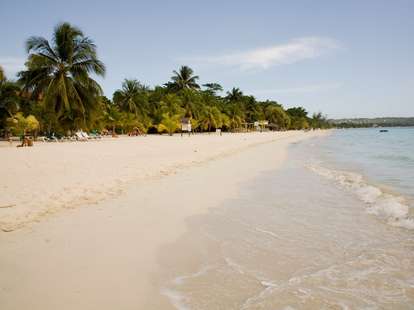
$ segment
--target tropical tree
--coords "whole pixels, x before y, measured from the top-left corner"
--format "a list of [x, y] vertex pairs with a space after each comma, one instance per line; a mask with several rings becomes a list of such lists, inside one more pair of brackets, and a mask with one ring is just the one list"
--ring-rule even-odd
[[231, 125], [230, 119], [228, 115], [224, 113], [221, 113], [220, 117], [221, 121], [221, 126], [222, 130], [223, 128], [227, 129], [230, 128], [230, 123]]
[[0, 66], [0, 82], [4, 80], [5, 80], [5, 76], [3, 68]]
[[206, 106], [203, 112], [202, 116], [200, 120], [203, 129], [208, 131], [209, 132], [210, 132], [212, 128], [220, 128], [222, 124], [221, 114], [218, 108], [214, 106]]
[[36, 130], [62, 133], [81, 128], [86, 130], [110, 128], [114, 131], [135, 131], [137, 127], [142, 131], [167, 132], [171, 135], [179, 128], [181, 116], [190, 118], [193, 130], [209, 132], [215, 128], [234, 131], [246, 128], [248, 124], [268, 120], [275, 128], [284, 129], [326, 128], [331, 126], [324, 115], [317, 113], [310, 117], [304, 107], [295, 107], [286, 110], [275, 101], [257, 101], [255, 97], [246, 95], [238, 88], [234, 87], [222, 96], [223, 87], [217, 83], [204, 83], [201, 90], [198, 82], [199, 78], [189, 66], [183, 66], [173, 73], [171, 80], [162, 86], [148, 87], [134, 79], [125, 79], [112, 96], [112, 101], [103, 96], [101, 88], [94, 79], [94, 75], [105, 76], [105, 67], [97, 56], [95, 44], [77, 28], [67, 23], [57, 25], [50, 41], [42, 37], [32, 37], [27, 40], [26, 45], [28, 56], [25, 69], [18, 74], [19, 80], [15, 82], [8, 80], [0, 66], [0, 129], [7, 133], [7, 125], [16, 132], [24, 124]]
[[16, 113], [17, 113], [20, 107], [20, 100], [19, 95], [20, 89], [18, 85], [14, 82], [7, 80], [3, 72], [0, 72], [2, 75], [0, 81], [0, 130], [3, 126], [4, 129], [6, 119], [12, 117]]
[[249, 122], [253, 122], [259, 120], [257, 119], [262, 119], [261, 111], [259, 106], [256, 100], [253, 96], [244, 96], [242, 99], [242, 106], [246, 121]]
[[226, 112], [227, 116], [228, 114], [228, 118], [229, 128], [233, 131], [241, 128], [245, 122], [245, 120], [243, 112], [239, 103], [232, 103], [227, 107]]
[[122, 85], [122, 89], [115, 91], [113, 98], [114, 103], [118, 105], [122, 111], [130, 112], [135, 114], [143, 116], [147, 114], [148, 104], [148, 100], [147, 95], [148, 87], [142, 84], [134, 79], [125, 79]]
[[320, 112], [313, 114], [311, 119], [310, 120], [310, 124], [312, 128], [329, 128], [330, 126], [326, 116], [325, 116]]
[[193, 71], [190, 67], [186, 66], [181, 66], [179, 70], [180, 71], [173, 71], [174, 75], [171, 77], [171, 81], [166, 83], [165, 86], [172, 91], [178, 91], [186, 89], [199, 89], [200, 87], [196, 81], [200, 78], [198, 77], [199, 76], [193, 75]]
[[305, 129], [309, 128], [308, 115], [307, 117], [308, 113], [303, 107], [294, 107], [286, 110], [286, 113], [290, 116], [291, 120], [290, 130], [291, 129]]
[[113, 104], [107, 106], [103, 113], [103, 119], [105, 124], [111, 128], [113, 134], [117, 133], [116, 132], [116, 127], [121, 125], [121, 121], [122, 115], [120, 111], [119, 112], [119, 107]]
[[87, 127], [94, 111], [98, 108], [97, 99], [102, 93], [102, 89], [96, 81], [90, 77], [92, 73], [103, 77], [105, 73], [105, 66], [97, 57], [96, 47], [93, 41], [84, 35], [80, 29], [68, 23], [60, 23], [54, 30], [53, 37], [51, 42], [42, 37], [34, 36], [29, 38], [26, 42], [26, 49], [29, 55], [26, 64], [27, 69], [18, 74], [19, 80], [24, 86], [24, 90], [30, 93], [33, 98], [37, 99], [41, 98], [46, 107], [55, 113], [60, 124], [68, 128], [73, 129], [78, 126]]
[[199, 118], [201, 112], [204, 104], [203, 99], [199, 92], [192, 89], [183, 89], [179, 94], [180, 99], [182, 103], [182, 108], [183, 108], [185, 112], [185, 116], [192, 118]]
[[182, 100], [176, 94], [170, 93], [163, 97], [160, 102], [160, 106], [159, 110], [163, 116], [166, 112], [172, 115], [179, 115], [184, 114], [185, 110], [181, 107], [182, 103]]
[[223, 87], [220, 84], [216, 83], [207, 83], [202, 85], [207, 89], [205, 91], [211, 94], [212, 95], [217, 95], [217, 93], [223, 91]]
[[306, 118], [308, 114], [308, 112], [302, 107], [294, 107], [286, 110], [286, 111], [289, 115], [293, 117], [297, 117], [299, 118], [301, 117]]
[[132, 131], [137, 128], [142, 132], [146, 132], [146, 128], [140, 120], [135, 114], [126, 112], [122, 112], [120, 122], [123, 132], [127, 132], [128, 133]]
[[24, 117], [22, 113], [20, 112], [19, 112], [7, 119], [7, 123], [10, 130], [19, 135], [25, 135], [27, 131], [33, 132], [33, 133], [39, 129], [40, 125], [38, 121], [35, 116], [31, 115]]
[[15, 83], [5, 80], [0, 83], [0, 118], [5, 116], [9, 117], [16, 113], [19, 107], [19, 99], [18, 94], [20, 89]]
[[290, 124], [291, 121], [289, 116], [283, 109], [283, 108], [277, 105], [270, 105], [265, 108], [265, 116], [266, 118], [272, 125], [277, 126], [277, 129], [285, 129], [289, 128]]
[[180, 124], [179, 123], [180, 116], [178, 115], [171, 115], [167, 113], [165, 114], [164, 114], [161, 122], [158, 126], [158, 132], [160, 132], [160, 133], [165, 131], [168, 132], [169, 135], [172, 136], [174, 132], [178, 129]]
[[226, 99], [232, 102], [236, 102], [242, 100], [243, 96], [243, 95], [242, 91], [238, 88], [233, 87], [232, 90], [227, 92], [227, 94]]

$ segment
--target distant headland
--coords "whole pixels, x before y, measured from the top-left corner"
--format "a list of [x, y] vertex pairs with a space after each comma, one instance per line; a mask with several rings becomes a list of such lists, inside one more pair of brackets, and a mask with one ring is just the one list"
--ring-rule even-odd
[[339, 128], [354, 128], [377, 127], [405, 127], [414, 126], [414, 117], [381, 117], [379, 118], [352, 118], [334, 119], [328, 120], [332, 125]]

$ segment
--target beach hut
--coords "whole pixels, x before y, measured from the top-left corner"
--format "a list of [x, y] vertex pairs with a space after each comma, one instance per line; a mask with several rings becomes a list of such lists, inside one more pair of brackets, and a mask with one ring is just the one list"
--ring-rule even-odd
[[190, 134], [192, 129], [191, 124], [191, 119], [187, 117], [183, 117], [185, 118], [181, 118], [181, 135], [183, 135], [183, 132], [188, 132], [189, 136]]
[[266, 120], [262, 120], [258, 121], [255, 121], [253, 124], [255, 130], [258, 131], [263, 132], [261, 131], [268, 130], [269, 124], [270, 123]]

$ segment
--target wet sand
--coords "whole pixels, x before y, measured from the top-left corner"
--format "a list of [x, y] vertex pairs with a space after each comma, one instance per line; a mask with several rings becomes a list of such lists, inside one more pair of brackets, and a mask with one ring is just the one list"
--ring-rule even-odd
[[397, 226], [371, 212], [370, 207], [360, 196], [328, 178], [323, 177], [308, 166], [313, 157], [320, 161], [320, 157], [314, 157], [313, 150], [318, 147], [318, 139], [311, 139], [290, 146], [289, 151], [289, 160], [273, 171], [264, 171], [255, 177], [240, 184], [237, 198], [225, 200], [220, 208], [211, 209], [207, 214], [193, 216], [187, 219], [187, 232], [174, 242], [163, 247], [159, 254], [160, 263], [159, 274], [161, 291], [178, 309], [411, 309], [414, 302], [414, 237], [411, 229]]

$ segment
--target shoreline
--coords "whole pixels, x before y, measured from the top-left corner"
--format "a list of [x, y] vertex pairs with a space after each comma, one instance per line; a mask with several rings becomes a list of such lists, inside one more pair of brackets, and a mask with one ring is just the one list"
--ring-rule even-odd
[[[13, 232], [0, 234], [0, 251], [5, 254], [0, 259], [0, 272], [2, 276], [0, 283], [0, 305], [6, 309], [17, 309], [29, 306], [33, 309], [51, 309], [57, 307], [61, 309], [85, 308], [92, 309], [111, 309], [122, 304], [124, 309], [135, 309], [140, 306], [157, 309], [171, 309], [168, 300], [160, 296], [158, 283], [153, 277], [158, 268], [157, 254], [160, 247], [173, 241], [186, 231], [185, 222], [189, 216], [205, 212], [210, 208], [218, 206], [223, 200], [237, 197], [239, 183], [269, 169], [276, 169], [286, 158], [287, 146], [297, 141], [329, 133], [326, 131], [304, 132], [249, 135], [247, 140], [243, 140], [244, 135], [234, 135], [239, 141], [218, 146], [220, 152], [203, 157], [193, 157], [186, 167], [175, 162], [171, 166], [167, 177], [156, 176], [127, 184], [123, 193], [117, 197], [112, 196], [90, 208], [65, 209], [44, 221]], [[224, 142], [220, 137], [211, 137], [197, 148], [212, 147], [211, 138]], [[27, 300], [22, 300], [21, 296], [31, 295]], [[203, 191], [208, 182], [209, 193]], [[177, 139], [170, 139], [171, 143], [176, 143]], [[257, 140], [256, 136], [268, 138]], [[90, 145], [99, 145], [99, 141]]]

